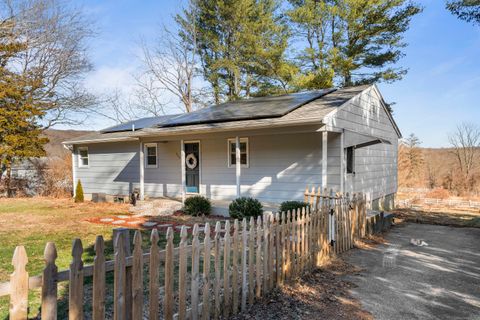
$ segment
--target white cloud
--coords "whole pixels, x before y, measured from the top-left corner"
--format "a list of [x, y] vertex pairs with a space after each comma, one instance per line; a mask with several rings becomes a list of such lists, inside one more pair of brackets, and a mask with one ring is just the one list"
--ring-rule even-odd
[[128, 93], [132, 92], [135, 84], [135, 80], [132, 75], [136, 69], [133, 67], [123, 67], [117, 66], [113, 67], [109, 66], [103, 66], [90, 73], [85, 80], [85, 85], [87, 89], [96, 94], [112, 93], [117, 89], [124, 93]]

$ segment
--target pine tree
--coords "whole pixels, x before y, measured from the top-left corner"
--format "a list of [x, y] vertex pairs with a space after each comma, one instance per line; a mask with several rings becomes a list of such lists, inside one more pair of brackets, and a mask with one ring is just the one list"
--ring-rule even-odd
[[[223, 100], [234, 100], [252, 95], [264, 94], [281, 89], [288, 90], [288, 83], [296, 68], [285, 61], [285, 52], [289, 35], [288, 29], [281, 19], [277, 14], [279, 4], [274, 0], [199, 0], [192, 3], [192, 12], [196, 26], [198, 51], [200, 58], [204, 77], [210, 84], [212, 88], [215, 102], [219, 103]], [[177, 23], [181, 29], [185, 19], [177, 16]]]
[[480, 25], [480, 0], [462, 0], [460, 1], [449, 1], [446, 6], [448, 10], [449, 10], [460, 19], [474, 24]]
[[25, 44], [15, 38], [12, 32], [13, 21], [6, 20], [0, 23], [0, 159], [1, 165], [6, 171], [5, 183], [8, 193], [11, 186], [11, 170], [13, 162], [20, 159], [43, 156], [45, 154], [43, 146], [48, 140], [41, 136], [41, 130], [36, 120], [44, 115], [40, 105], [35, 103], [31, 92], [42, 85], [40, 81], [25, 74], [18, 74], [8, 69], [9, 63], [19, 54], [24, 50]]
[[287, 12], [292, 23], [307, 46], [297, 58], [298, 64], [304, 66], [304, 81], [299, 85], [307, 88], [316, 87], [321, 88], [331, 86], [335, 81], [339, 85], [344, 86], [381, 81], [389, 82], [399, 80], [406, 73], [406, 69], [394, 66], [403, 55], [402, 48], [406, 46], [403, 40], [403, 33], [408, 29], [412, 17], [421, 11], [419, 5], [403, 0], [289, 0], [292, 8]]

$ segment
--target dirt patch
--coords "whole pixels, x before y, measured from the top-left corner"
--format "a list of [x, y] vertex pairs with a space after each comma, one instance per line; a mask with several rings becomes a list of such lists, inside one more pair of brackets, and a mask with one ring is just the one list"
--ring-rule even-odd
[[342, 319], [369, 320], [374, 318], [369, 313], [361, 309], [359, 301], [351, 297], [349, 290], [356, 285], [349, 282], [342, 280], [341, 277], [348, 274], [358, 274], [361, 270], [346, 262], [339, 257], [329, 264], [321, 268], [318, 268], [281, 288], [274, 290], [271, 294], [255, 303], [246, 313], [233, 317], [233, 319], [309, 319]]

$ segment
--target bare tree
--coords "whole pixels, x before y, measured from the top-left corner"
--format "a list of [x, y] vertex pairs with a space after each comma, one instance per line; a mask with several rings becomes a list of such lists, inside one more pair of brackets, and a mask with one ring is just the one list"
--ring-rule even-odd
[[458, 125], [455, 131], [449, 135], [448, 139], [453, 149], [453, 153], [457, 161], [460, 171], [463, 176], [463, 182], [462, 184], [466, 190], [471, 183], [472, 174], [480, 153], [480, 127], [472, 123], [463, 123]]
[[139, 90], [138, 95], [143, 98], [149, 107], [150, 111], [158, 112], [160, 108], [163, 112], [163, 107], [160, 103], [166, 96], [171, 95], [179, 100], [182, 106], [181, 112], [190, 112], [194, 110], [197, 103], [196, 97], [203, 93], [194, 86], [195, 79], [197, 75], [197, 43], [193, 7], [191, 6], [184, 10], [183, 15], [176, 17], [177, 21], [183, 25], [182, 32], [180, 33], [172, 31], [164, 26], [160, 35], [156, 43], [151, 47], [144, 42], [142, 43], [143, 55], [144, 72], [138, 79]]
[[90, 107], [94, 104], [95, 100], [82, 85], [83, 78], [92, 68], [87, 52], [87, 40], [94, 35], [91, 22], [87, 20], [80, 10], [60, 0], [0, 0], [0, 15], [5, 19], [14, 19], [16, 37], [25, 43], [25, 50], [19, 55], [11, 66], [16, 72], [36, 81], [40, 84], [31, 90], [30, 95], [45, 114], [41, 119], [42, 127], [47, 128], [59, 124], [76, 124], [81, 123]]

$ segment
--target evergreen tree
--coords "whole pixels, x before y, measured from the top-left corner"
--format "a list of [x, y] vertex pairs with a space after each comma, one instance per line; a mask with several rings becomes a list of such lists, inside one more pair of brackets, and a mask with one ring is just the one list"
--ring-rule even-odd
[[[212, 88], [215, 102], [219, 103], [223, 100], [234, 100], [252, 95], [269, 93], [279, 89], [288, 90], [288, 82], [295, 71], [295, 67], [287, 63], [284, 56], [289, 35], [288, 29], [277, 14], [278, 4], [276, 0], [201, 0], [192, 2], [197, 34], [196, 39], [204, 77], [210, 84]], [[183, 23], [178, 23], [181, 29]]]
[[83, 188], [80, 180], [78, 180], [75, 191], [75, 203], [80, 203], [84, 201], [84, 197]]
[[41, 106], [41, 102], [36, 103], [31, 92], [42, 86], [41, 81], [25, 74], [17, 74], [9, 69], [13, 59], [24, 50], [25, 44], [15, 38], [12, 32], [12, 28], [15, 23], [11, 20], [6, 20], [0, 23], [0, 160], [2, 168], [6, 171], [5, 183], [7, 190], [10, 190], [12, 165], [15, 160], [31, 157], [36, 157], [44, 155], [43, 145], [48, 141], [46, 138], [41, 137], [41, 130], [36, 121], [44, 115]]
[[462, 0], [460, 1], [453, 1], [447, 2], [447, 9], [449, 10], [460, 19], [475, 24], [480, 25], [480, 0]]
[[292, 7], [288, 12], [291, 21], [307, 45], [302, 54], [297, 57], [298, 64], [306, 67], [304, 74], [306, 80], [299, 85], [307, 88], [316, 87], [330, 87], [335, 79], [339, 85], [344, 86], [381, 81], [397, 81], [406, 73], [406, 69], [392, 66], [403, 56], [402, 48], [406, 46], [403, 40], [403, 34], [408, 28], [412, 17], [422, 10], [418, 5], [402, 0], [289, 0]]

